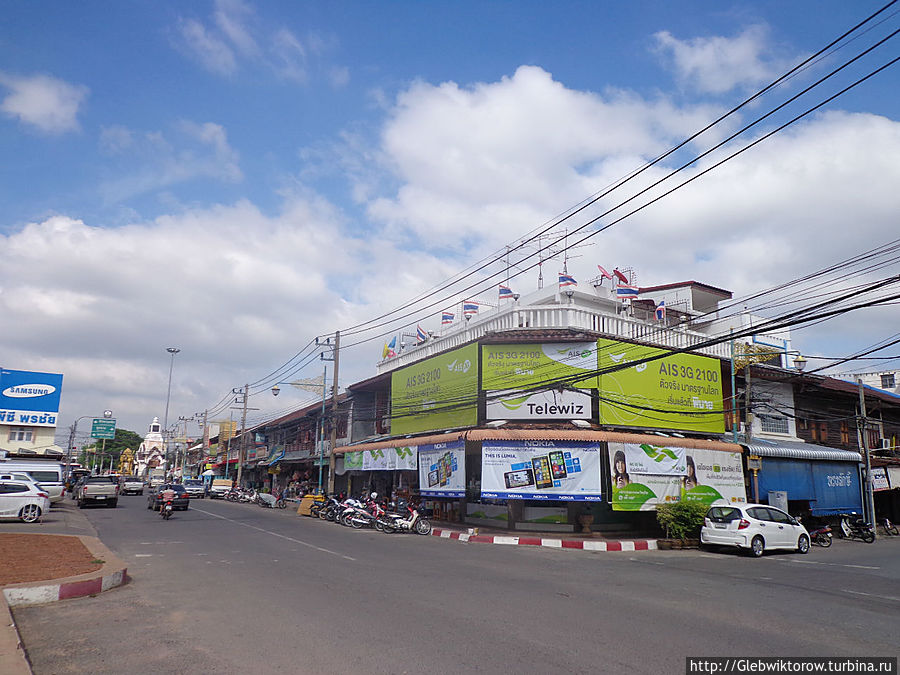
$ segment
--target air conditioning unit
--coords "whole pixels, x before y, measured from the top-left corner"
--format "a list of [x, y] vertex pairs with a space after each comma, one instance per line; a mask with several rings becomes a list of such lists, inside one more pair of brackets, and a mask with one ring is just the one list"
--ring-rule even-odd
[[890, 449], [893, 447], [890, 440], [891, 439], [883, 438], [881, 440], [881, 448], [884, 449]]

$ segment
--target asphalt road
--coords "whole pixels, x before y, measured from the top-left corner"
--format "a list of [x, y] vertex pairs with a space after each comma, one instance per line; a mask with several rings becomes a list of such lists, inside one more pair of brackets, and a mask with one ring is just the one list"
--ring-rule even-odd
[[808, 556], [775, 552], [757, 560], [733, 554], [686, 551], [611, 553], [463, 543], [439, 538], [356, 531], [325, 522], [253, 506], [203, 500], [165, 522], [146, 508], [146, 497], [121, 498], [118, 509], [94, 508], [83, 511], [106, 545], [128, 562], [132, 583], [96, 597], [15, 610], [15, 616], [37, 675], [72, 673], [457, 673], [480, 672], [574, 673], [603, 672], [656, 673], [685, 672], [685, 656], [897, 656], [900, 612], [900, 538], [879, 540], [875, 545], [838, 541], [829, 549], [814, 548]]

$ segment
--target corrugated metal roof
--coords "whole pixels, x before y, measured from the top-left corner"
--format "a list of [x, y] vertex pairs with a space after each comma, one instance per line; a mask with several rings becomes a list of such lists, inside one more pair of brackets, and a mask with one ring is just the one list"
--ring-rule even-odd
[[806, 443], [783, 441], [764, 444], [755, 443], [745, 444], [749, 451], [763, 457], [777, 457], [799, 459], [811, 459], [839, 461], [862, 462], [862, 457], [859, 452], [838, 449]]
[[744, 452], [741, 445], [723, 441], [663, 436], [652, 434], [636, 434], [590, 430], [539, 429], [527, 428], [498, 428], [496, 429], [476, 429], [409, 438], [398, 438], [348, 446], [339, 447], [334, 450], [335, 454], [390, 447], [431, 444], [461, 440], [477, 441], [490, 440], [561, 440], [589, 442], [600, 442], [647, 443], [655, 445], [666, 445], [675, 447], [696, 448], [734, 452]]

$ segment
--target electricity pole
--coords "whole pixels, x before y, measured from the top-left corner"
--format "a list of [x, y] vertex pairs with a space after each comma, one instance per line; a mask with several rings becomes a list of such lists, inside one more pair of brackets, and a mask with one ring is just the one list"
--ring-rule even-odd
[[860, 416], [858, 422], [858, 429], [860, 445], [864, 451], [866, 470], [865, 492], [866, 498], [866, 508], [869, 516], [867, 520], [872, 529], [873, 535], [875, 532], [875, 519], [874, 498], [872, 476], [867, 426], [867, 415], [863, 384], [862, 379], [857, 379], [860, 408]]
[[335, 343], [333, 351], [334, 366], [333, 371], [332, 406], [332, 426], [330, 438], [330, 455], [329, 462], [328, 493], [332, 495], [334, 491], [335, 473], [335, 457], [334, 450], [336, 446], [337, 434], [338, 412], [338, 392], [340, 332], [336, 330], [335, 335]]
[[239, 445], [239, 450], [237, 466], [237, 484], [240, 488], [242, 475], [242, 465], [245, 454], [246, 432], [246, 421], [248, 408], [249, 390], [249, 384], [246, 384], [243, 391], [243, 402], [241, 428], [241, 437]]

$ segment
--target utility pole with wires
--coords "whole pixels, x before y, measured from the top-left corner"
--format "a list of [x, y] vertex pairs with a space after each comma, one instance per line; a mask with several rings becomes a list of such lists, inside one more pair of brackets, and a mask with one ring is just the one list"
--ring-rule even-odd
[[[329, 462], [328, 493], [332, 495], [334, 491], [335, 473], [335, 457], [334, 450], [336, 446], [337, 438], [338, 406], [339, 357], [340, 347], [340, 331], [335, 331], [334, 344], [332, 350], [332, 358], [334, 363], [333, 374], [332, 397], [332, 425], [330, 437], [330, 453]], [[325, 345], [330, 345], [331, 338], [327, 338]]]
[[[246, 421], [248, 410], [258, 410], [258, 408], [248, 408], [249, 394], [249, 384], [245, 384], [243, 391], [238, 388], [232, 390], [232, 393], [238, 395], [234, 402], [242, 404], [241, 438], [239, 444], [236, 483], [239, 488], [241, 484], [243, 461], [245, 456], [246, 436], [247, 438]], [[226, 453], [226, 466], [227, 468], [228, 456]]]

